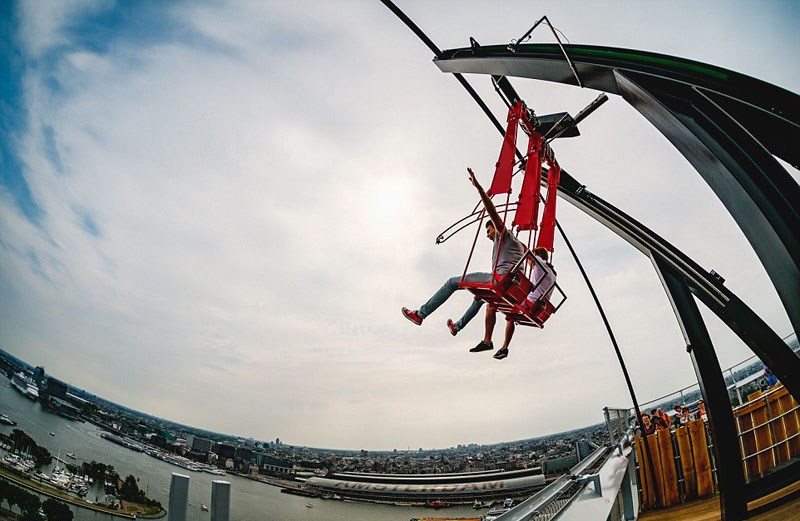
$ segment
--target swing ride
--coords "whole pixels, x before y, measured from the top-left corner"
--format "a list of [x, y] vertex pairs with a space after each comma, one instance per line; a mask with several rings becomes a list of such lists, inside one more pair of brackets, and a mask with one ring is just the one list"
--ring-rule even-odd
[[[725, 286], [723, 277], [701, 266], [650, 229], [589, 190], [559, 166], [546, 144], [549, 140], [575, 132], [579, 118], [564, 117], [544, 131], [510, 86], [507, 77], [520, 77], [561, 83], [619, 95], [649, 120], [683, 154], [721, 200], [754, 249], [783, 304], [796, 335], [800, 330], [800, 223], [800, 187], [777, 158], [800, 168], [800, 152], [794, 144], [800, 141], [800, 96], [772, 84], [708, 64], [638, 50], [563, 44], [547, 18], [542, 16], [522, 37], [507, 44], [482, 47], [471, 37], [469, 47], [441, 51], [391, 0], [381, 0], [434, 52], [434, 63], [442, 72], [449, 73], [465, 88], [505, 139], [489, 193], [510, 195], [508, 183], [516, 165], [525, 170], [518, 202], [503, 205], [505, 213], [516, 207], [513, 227], [535, 234], [539, 186], [546, 183], [548, 196], [535, 244], [553, 245], [548, 236], [551, 217], [579, 268], [605, 324], [625, 378], [638, 417], [640, 408], [610, 325], [584, 269], [554, 216], [556, 194], [597, 220], [651, 259], [680, 325], [707, 408], [723, 519], [741, 519], [753, 514], [748, 504], [796, 482], [800, 471], [800, 458], [794, 458], [757, 479], [745, 479], [737, 431], [718, 357], [696, 302], [701, 302], [726, 325], [771, 369], [796, 400], [800, 400], [800, 359], [769, 325]], [[529, 269], [520, 263], [513, 277], [493, 278], [491, 282], [475, 286], [463, 280], [459, 285], [502, 310], [513, 322], [541, 327], [554, 310], [538, 314], [520, 307], [520, 298], [530, 286]], [[462, 74], [489, 75], [510, 109], [505, 129]], [[524, 43], [542, 22], [550, 27], [557, 45]], [[460, 220], [437, 237], [438, 244], [484, 216], [482, 210]], [[528, 152], [524, 157], [515, 147], [517, 126], [528, 134]]]
[[[483, 221], [484, 211], [480, 214], [478, 229], [459, 286], [505, 314], [515, 324], [542, 328], [545, 322], [563, 304], [567, 297], [553, 277], [544, 277], [545, 273], [554, 272], [552, 265], [532, 254], [531, 245], [553, 252], [557, 193], [560, 169], [552, 149], [545, 142], [537, 124], [535, 113], [527, 108], [519, 99], [509, 109], [505, 136], [488, 196], [506, 194], [503, 221], [507, 222], [510, 209], [509, 201], [512, 191], [512, 180], [515, 166], [519, 165], [524, 174], [512, 224], [518, 239], [521, 232], [528, 231], [527, 247], [525, 253], [508, 273], [498, 274], [496, 262], [493, 267], [491, 280], [487, 282], [472, 282], [465, 279]], [[529, 137], [527, 153], [519, 162], [515, 161], [517, 135], [520, 125]], [[548, 164], [547, 185], [547, 195], [540, 225], [538, 219], [541, 196], [542, 163]], [[557, 290], [560, 300], [554, 305], [551, 296]], [[533, 302], [527, 298], [531, 293], [540, 295]], [[533, 273], [541, 274], [534, 278]]]

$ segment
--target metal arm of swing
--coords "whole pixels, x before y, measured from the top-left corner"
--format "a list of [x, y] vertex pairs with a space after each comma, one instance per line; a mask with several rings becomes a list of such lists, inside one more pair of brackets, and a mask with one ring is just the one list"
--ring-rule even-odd
[[[436, 239], [436, 244], [442, 244], [459, 232], [480, 220], [483, 210], [476, 210], [457, 221], [441, 232]], [[498, 209], [506, 209], [513, 210], [518, 204], [518, 202], [509, 202], [511, 203], [497, 205]], [[452, 232], [453, 228], [458, 228], [453, 231]]]

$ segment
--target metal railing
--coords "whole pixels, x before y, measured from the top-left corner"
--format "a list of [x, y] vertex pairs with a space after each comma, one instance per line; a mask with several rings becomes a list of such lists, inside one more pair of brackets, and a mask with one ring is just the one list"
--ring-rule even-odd
[[604, 415], [612, 447], [618, 444], [624, 439], [634, 419], [632, 412], [628, 409], [612, 408], [604, 407]]
[[[672, 459], [678, 486], [678, 493], [683, 501], [695, 496], [687, 490], [686, 478], [683, 468], [684, 468], [676, 436], [678, 430], [685, 428], [684, 426], [659, 432], [669, 432], [673, 454]], [[717, 465], [714, 456], [714, 446], [708, 426], [706, 424], [705, 433], [705, 444], [710, 465], [711, 479], [713, 483], [714, 492], [719, 491], [719, 485], [717, 479]], [[644, 493], [641, 482], [639, 482], [637, 488], [640, 503], [644, 503]], [[637, 458], [635, 463], [637, 475], [641, 470], [641, 463]], [[648, 435], [655, 436], [655, 433]], [[686, 455], [691, 458], [691, 454]]]
[[[569, 473], [558, 478], [549, 485], [514, 508], [498, 517], [495, 521], [549, 521], [557, 517], [561, 519], [617, 519], [612, 514], [613, 507], [622, 504], [618, 519], [633, 519], [638, 509], [638, 496], [634, 493], [636, 489], [635, 468], [631, 461], [634, 426], [624, 409], [611, 409], [605, 408], [606, 421], [611, 437], [611, 444], [600, 447], [572, 468]], [[625, 467], [624, 472], [620, 472], [620, 467]]]
[[[609, 437], [609, 444], [598, 449], [548, 486], [507, 512], [496, 518], [496, 521], [549, 521], [557, 517], [561, 521], [584, 519], [631, 520], [637, 517], [640, 495], [641, 491], [638, 486], [636, 459], [632, 450], [635, 428], [635, 415], [631, 409], [605, 407], [604, 415]], [[754, 356], [724, 370], [731, 376], [727, 379], [729, 392], [733, 390], [741, 404], [740, 389], [761, 376], [758, 372], [742, 375], [743, 368], [753, 363]], [[695, 393], [699, 394], [698, 385], [692, 385], [642, 404], [642, 409], [649, 405], [660, 403], [671, 396], [680, 395], [682, 405], [692, 405], [697, 402], [690, 397]], [[797, 410], [797, 407], [773, 417], [767, 400], [769, 420], [739, 434], [740, 444], [744, 434], [774, 422]], [[767, 447], [744, 459], [752, 458], [769, 450], [773, 452], [773, 460], [777, 461], [776, 448], [798, 437], [798, 433]], [[716, 467], [713, 457], [713, 446], [707, 432], [706, 439], [714, 482], [716, 487]], [[680, 469], [679, 451], [675, 450], [675, 467]], [[680, 490], [684, 487], [682, 473], [678, 472]]]
[[570, 469], [570, 473], [561, 476], [549, 485], [508, 512], [497, 518], [497, 521], [524, 521], [533, 520], [537, 521], [549, 519], [556, 514], [586, 485], [578, 483], [574, 476], [581, 475], [594, 466], [607, 451], [609, 447], [600, 447], [586, 458]]
[[[736, 408], [737, 412], [746, 407], [753, 407], [763, 400], [767, 417], [765, 421], [742, 430], [740, 414], [735, 414], [740, 449], [744, 465], [745, 479], [749, 481], [757, 476], [752, 475], [748, 461], [769, 452], [771, 459], [771, 465], [757, 474], [761, 474], [766, 470], [772, 468], [791, 457], [790, 451], [787, 446], [785, 457], [782, 458], [778, 451], [780, 447], [789, 443], [800, 436], [800, 432], [789, 433], [786, 424], [782, 424], [783, 440], [778, 435], [775, 425], [779, 422], [783, 423], [787, 416], [796, 414], [800, 407], [797, 403], [790, 409], [774, 415], [770, 401], [774, 394], [783, 390], [780, 386], [770, 390], [764, 394]], [[773, 442], [753, 453], [749, 454], [744, 441], [745, 437], [765, 427], [769, 427], [769, 439]]]
[[[753, 355], [727, 368], [722, 371], [732, 404], [737, 405], [745, 403], [746, 397], [742, 395], [742, 390], [753, 384], [759, 387], [764, 387], [766, 380], [759, 367], [754, 369], [750, 367], [758, 361], [757, 355]], [[640, 409], [644, 411], [654, 407], [678, 404], [692, 406], [696, 405], [700, 392], [698, 384], [693, 384], [640, 404]], [[782, 338], [797, 353], [800, 348], [797, 341], [796, 335], [792, 333]]]
[[[791, 416], [798, 414], [800, 407], [796, 402], [787, 410], [775, 411], [775, 402], [783, 397], [776, 398], [775, 393], [786, 392], [781, 385], [736, 408], [736, 412], [745, 409], [746, 415], [759, 407], [759, 402], [763, 402], [763, 416], [759, 416], [756, 424], [743, 428], [742, 415], [735, 414], [740, 451], [746, 480], [751, 481], [759, 478], [766, 472], [786, 462], [797, 458], [797, 451], [791, 444], [800, 437], [800, 432], [796, 432], [796, 420]], [[674, 452], [673, 456], [680, 496], [687, 498], [686, 481], [683, 472], [680, 452], [677, 449], [677, 441], [673, 435], [672, 441]], [[710, 461], [714, 490], [718, 491], [717, 469], [710, 432], [706, 428], [706, 444]], [[759, 441], [769, 440], [766, 446], [759, 446], [753, 451], [755, 432], [768, 427], [769, 432], [759, 437]], [[764, 458], [764, 454], [769, 454], [769, 460], [760, 459], [758, 463], [753, 462], [753, 458]], [[642, 497], [642, 491], [639, 487], [640, 502]], [[748, 435], [750, 443], [746, 442]], [[639, 466], [637, 460], [637, 472]]]

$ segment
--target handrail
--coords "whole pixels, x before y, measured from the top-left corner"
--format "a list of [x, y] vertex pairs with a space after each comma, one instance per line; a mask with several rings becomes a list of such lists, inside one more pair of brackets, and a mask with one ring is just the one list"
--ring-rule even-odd
[[[775, 409], [776, 404], [782, 402], [784, 397], [786, 390], [783, 385], [777, 385], [766, 392], [734, 409], [738, 434], [739, 446], [744, 467], [745, 479], [753, 480], [788, 461], [797, 461], [798, 455], [793, 447], [800, 435], [793, 420], [785, 423], [785, 417], [797, 416], [800, 406], [794, 400], [790, 401], [795, 405], [786, 408], [787, 403]], [[765, 413], [766, 419], [760, 415]], [[780, 430], [775, 425], [781, 425]]]
[[[781, 414], [776, 416], [772, 416], [767, 420], [748, 429], [740, 431], [739, 434], [741, 436], [748, 433], [756, 430], [763, 427], [768, 426], [774, 422], [774, 421], [791, 414], [800, 409], [800, 405], [792, 408], [786, 411]], [[755, 402], [749, 402], [744, 405], [750, 405]]]
[[524, 501], [508, 512], [498, 517], [496, 521], [520, 521], [533, 519], [544, 509], [561, 497], [563, 493], [573, 488], [571, 498], [586, 484], [578, 486], [574, 477], [582, 474], [595, 465], [600, 458], [606, 453], [609, 447], [600, 447], [591, 454], [570, 469], [570, 474], [563, 475], [536, 494]]
[[[615, 448], [609, 445], [602, 446], [571, 468], [569, 474], [562, 475], [546, 487], [504, 514], [498, 517], [496, 521], [541, 521], [553, 518], [571, 507], [572, 502], [584, 491], [590, 482], [594, 484], [594, 493], [599, 497], [608, 497], [619, 493], [625, 480], [621, 479], [617, 470], [602, 472], [610, 466], [619, 467], [620, 457], [624, 458], [628, 473], [632, 468], [628, 459], [631, 453], [631, 441], [636, 424], [631, 424]], [[612, 475], [614, 483], [608, 481]]]
[[773, 444], [743, 458], [743, 462], [747, 460], [762, 454], [768, 451], [772, 451], [777, 447], [786, 443], [787, 443], [800, 435], [800, 433], [797, 433], [785, 439]]
[[[604, 407], [604, 415], [610, 439], [611, 445], [615, 446], [623, 442], [626, 436], [627, 431], [629, 431], [634, 417], [631, 413], [630, 409], [624, 408], [614, 408]], [[618, 428], [621, 426], [625, 427], [622, 429]], [[612, 411], [614, 416], [612, 419]]]
[[[723, 375], [726, 373], [730, 373], [730, 377], [733, 383], [725, 385], [729, 391], [737, 387], [741, 389], [741, 385], [737, 386], [737, 384], [745, 384], [753, 380], [748, 379], [751, 375], [740, 380], [737, 380], [733, 372], [734, 368], [744, 365], [758, 358], [757, 355], [753, 355], [722, 370]], [[684, 391], [691, 389], [699, 389], [698, 383], [696, 383], [686, 386], [659, 397], [650, 400], [641, 404], [641, 407], [644, 408], [649, 405], [662, 402], [666, 399], [676, 394], [683, 394]], [[797, 338], [793, 332], [781, 338], [785, 341], [793, 337]]]

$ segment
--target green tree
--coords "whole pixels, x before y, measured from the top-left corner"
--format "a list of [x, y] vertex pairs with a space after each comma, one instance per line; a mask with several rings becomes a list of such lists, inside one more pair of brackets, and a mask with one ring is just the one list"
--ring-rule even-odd
[[22, 512], [21, 519], [24, 521], [39, 521], [38, 511], [41, 505], [40, 499], [35, 495], [19, 488], [19, 497], [18, 504]]
[[72, 521], [73, 517], [73, 513], [65, 503], [51, 499], [48, 499], [44, 501], [42, 508], [46, 516], [48, 521]]
[[101, 463], [94, 461], [88, 463], [84, 462], [83, 465], [83, 473], [97, 480], [105, 480], [107, 475], [109, 471], [113, 472], [113, 466], [109, 466], [103, 463]]
[[123, 484], [120, 490], [120, 497], [128, 501], [140, 501], [140, 491], [136, 479], [133, 475], [128, 475], [125, 479]]
[[41, 466], [52, 462], [52, 456], [46, 448], [38, 446], [38, 444], [29, 436], [23, 431], [19, 429], [13, 429], [10, 438], [16, 450], [20, 452], [27, 452], [33, 456], [36, 466]]
[[1, 505], [3, 501], [7, 498], [9, 493], [10, 483], [4, 480], [0, 480], [0, 505]]
[[4, 482], [6, 486], [5, 498], [8, 504], [10, 509], [19, 504], [19, 493], [21, 490], [17, 487], [9, 482]]

